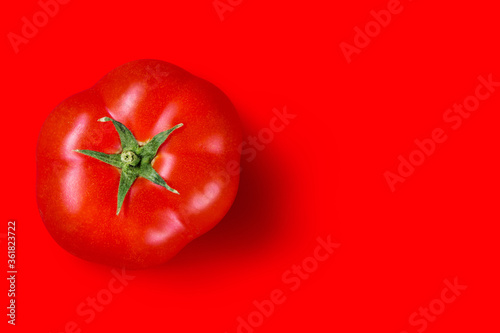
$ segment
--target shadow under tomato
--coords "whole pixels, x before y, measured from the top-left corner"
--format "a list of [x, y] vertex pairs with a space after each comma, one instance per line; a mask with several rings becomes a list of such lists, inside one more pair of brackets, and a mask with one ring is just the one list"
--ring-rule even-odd
[[242, 160], [242, 170], [238, 192], [234, 202], [227, 214], [213, 229], [193, 241], [163, 267], [167, 269], [172, 269], [186, 265], [192, 266], [200, 262], [209, 262], [213, 264], [217, 261], [227, 262], [231, 264], [231, 258], [237, 257], [239, 261], [246, 256], [254, 256], [258, 253], [263, 253], [276, 242], [276, 236], [286, 224], [284, 213], [290, 209], [290, 203], [288, 199], [292, 178], [286, 171], [287, 169], [283, 159], [279, 159], [279, 153], [272, 147], [266, 147], [263, 151], [259, 152], [256, 158], [249, 162]]

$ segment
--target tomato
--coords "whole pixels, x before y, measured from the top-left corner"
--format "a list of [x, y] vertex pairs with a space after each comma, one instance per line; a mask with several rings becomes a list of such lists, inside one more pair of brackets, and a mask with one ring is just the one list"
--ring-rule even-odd
[[118, 67], [107, 74], [94, 86], [63, 101], [48, 116], [40, 132], [37, 148], [37, 202], [41, 217], [49, 233], [59, 245], [74, 255], [89, 261], [130, 268], [143, 268], [162, 264], [179, 252], [187, 243], [211, 229], [222, 219], [232, 205], [238, 189], [240, 165], [241, 128], [236, 110], [225, 94], [212, 84], [174, 65], [159, 60], [137, 60]]

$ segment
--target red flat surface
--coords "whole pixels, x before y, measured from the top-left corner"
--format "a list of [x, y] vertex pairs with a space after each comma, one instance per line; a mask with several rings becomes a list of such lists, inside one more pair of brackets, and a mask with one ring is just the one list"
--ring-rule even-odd
[[[2, 332], [277, 332], [499, 332], [497, 300], [499, 293], [498, 127], [500, 115], [500, 61], [498, 7], [493, 1], [455, 2], [403, 1], [398, 5], [395, 1], [315, 2], [222, 0], [227, 6], [221, 20], [212, 1], [147, 1], [134, 2], [70, 1], [43, 17], [38, 1], [7, 1], [1, 10], [2, 58], [2, 201], [0, 235], [7, 233], [7, 221], [17, 221], [16, 327], [7, 323], [8, 282], [2, 283]], [[171, 62], [218, 85], [237, 106], [248, 140], [270, 127], [276, 109], [297, 115], [249, 160], [244, 161], [239, 193], [232, 209], [217, 227], [189, 245], [162, 268], [124, 272], [130, 280], [117, 280], [112, 268], [82, 261], [61, 249], [48, 234], [38, 214], [35, 197], [35, 151], [38, 132], [46, 116], [62, 100], [93, 85], [110, 70], [126, 62], [145, 57]], [[7, 276], [7, 240], [0, 237], [0, 243], [2, 275]], [[37, 31], [23, 28], [34, 16], [40, 26]], [[340, 247], [318, 248], [330, 236]], [[24, 34], [29, 37], [15, 48], [10, 39]], [[391, 189], [386, 177], [389, 172], [400, 177]], [[428, 143], [438, 128], [440, 143]], [[395, 12], [390, 19], [379, 11], [388, 8]], [[351, 52], [348, 60], [342, 50], [349, 43]], [[400, 166], [401, 161], [413, 161], [417, 166]], [[471, 111], [458, 111], [463, 101]], [[416, 141], [428, 144], [420, 149]]]

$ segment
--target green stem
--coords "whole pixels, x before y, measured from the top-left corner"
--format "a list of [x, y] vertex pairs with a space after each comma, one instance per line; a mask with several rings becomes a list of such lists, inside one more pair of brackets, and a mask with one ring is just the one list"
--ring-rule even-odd
[[122, 170], [118, 188], [117, 203], [117, 216], [119, 213], [126, 195], [133, 184], [138, 177], [142, 177], [152, 182], [165, 188], [175, 194], [180, 194], [175, 189], [171, 188], [150, 164], [155, 157], [159, 148], [173, 131], [183, 126], [182, 122], [168, 130], [155, 135], [145, 146], [141, 147], [129, 129], [121, 123], [108, 117], [104, 117], [97, 121], [104, 122], [111, 121], [120, 137], [122, 152], [114, 154], [107, 154], [100, 152], [89, 150], [76, 150], [74, 151], [91, 157], [118, 168]]
[[131, 166], [135, 166], [140, 163], [141, 159], [135, 153], [131, 151], [124, 151], [121, 155], [121, 161], [126, 164]]

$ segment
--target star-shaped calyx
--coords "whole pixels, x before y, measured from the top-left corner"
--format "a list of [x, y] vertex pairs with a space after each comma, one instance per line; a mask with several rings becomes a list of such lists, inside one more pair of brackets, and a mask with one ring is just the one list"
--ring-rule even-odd
[[156, 135], [148, 142], [144, 146], [140, 146], [132, 133], [126, 126], [119, 122], [108, 117], [103, 117], [97, 121], [104, 122], [111, 121], [119, 135], [121, 142], [121, 152], [114, 154], [110, 154], [89, 150], [74, 150], [77, 152], [94, 158], [98, 160], [121, 169], [121, 174], [118, 191], [117, 204], [117, 215], [119, 214], [125, 197], [128, 191], [134, 182], [138, 177], [142, 177], [152, 182], [165, 188], [175, 194], [179, 194], [176, 190], [167, 185], [165, 181], [156, 171], [151, 164], [156, 155], [159, 148], [165, 141], [172, 132], [183, 125], [182, 123], [178, 124], [170, 129]]

